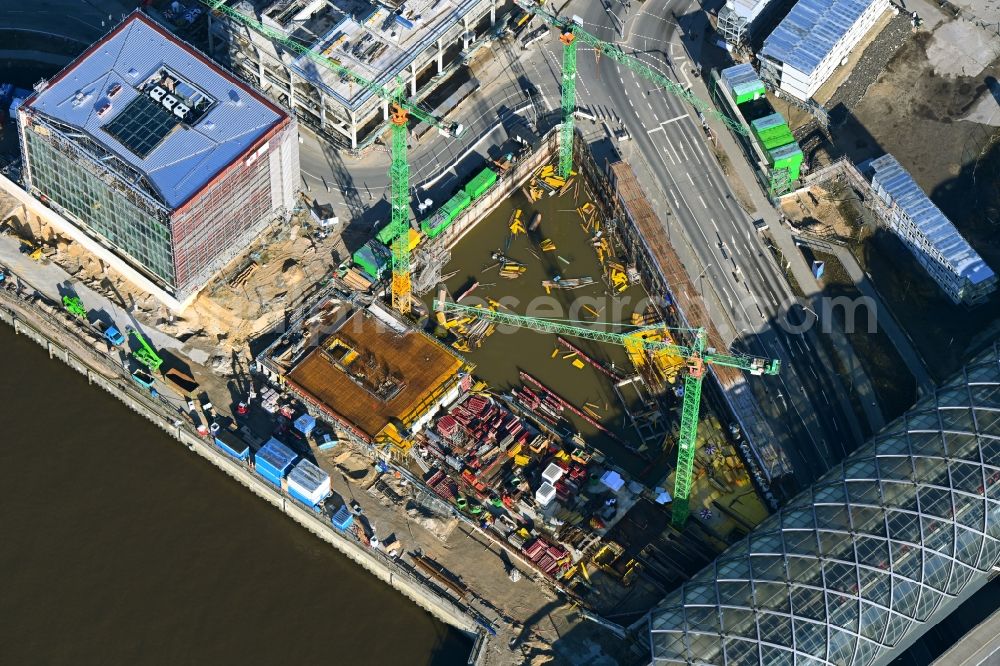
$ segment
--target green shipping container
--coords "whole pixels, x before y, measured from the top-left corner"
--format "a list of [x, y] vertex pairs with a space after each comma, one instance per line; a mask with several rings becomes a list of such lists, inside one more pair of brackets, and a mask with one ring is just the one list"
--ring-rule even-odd
[[803, 155], [799, 146], [796, 142], [788, 145], [769, 151], [769, 157], [772, 164], [775, 169], [787, 169], [789, 173], [789, 179], [793, 181], [798, 180], [800, 173], [800, 169], [803, 159]]
[[497, 181], [497, 173], [492, 169], [486, 168], [465, 185], [464, 191], [474, 200], [481, 196]]
[[389, 263], [388, 253], [384, 245], [379, 244], [374, 241], [370, 241], [352, 255], [352, 261], [373, 279], [378, 279]]
[[390, 223], [377, 232], [376, 237], [377, 240], [386, 245], [390, 245], [396, 234], [393, 233], [392, 225]]
[[795, 143], [794, 137], [786, 126], [783, 132], [775, 133], [761, 139], [765, 149], [769, 151], [791, 144]]
[[439, 210], [446, 215], [448, 224], [471, 203], [471, 196], [464, 190], [457, 193], [443, 205]]
[[430, 217], [421, 222], [421, 230], [430, 240], [441, 234], [450, 224], [452, 220], [440, 209]]

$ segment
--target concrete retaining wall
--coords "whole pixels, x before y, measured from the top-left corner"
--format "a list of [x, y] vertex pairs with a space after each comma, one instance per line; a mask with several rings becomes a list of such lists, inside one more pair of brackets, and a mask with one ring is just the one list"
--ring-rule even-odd
[[382, 554], [365, 548], [346, 537], [321, 518], [283, 495], [279, 490], [262, 481], [244, 464], [229, 457], [189, 429], [188, 425], [178, 421], [158, 402], [140, 390], [124, 373], [123, 369], [87, 349], [81, 349], [82, 355], [55, 342], [49, 333], [45, 315], [31, 312], [26, 305], [4, 290], [0, 290], [0, 320], [12, 326], [17, 334], [26, 336], [47, 350], [51, 358], [58, 358], [88, 378], [88, 382], [101, 388], [120, 400], [130, 409], [162, 429], [191, 451], [201, 456], [264, 500], [443, 622], [469, 634], [479, 634], [483, 631], [472, 615], [449, 599], [440, 595]]

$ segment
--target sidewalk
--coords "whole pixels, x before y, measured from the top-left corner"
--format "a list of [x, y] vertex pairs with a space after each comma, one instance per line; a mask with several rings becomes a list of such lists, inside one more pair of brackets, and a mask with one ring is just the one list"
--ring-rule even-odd
[[890, 339], [914, 378], [920, 391], [926, 393], [933, 391], [935, 386], [927, 371], [924, 363], [911, 341], [910, 337], [899, 325], [888, 306], [884, 302], [853, 254], [848, 248], [840, 244], [799, 235], [800, 241], [804, 244], [830, 252], [836, 256], [858, 288], [862, 295], [872, 299], [875, 303], [878, 326]]
[[[755, 176], [742, 151], [726, 127], [716, 120], [708, 119], [721, 147], [730, 158], [730, 165], [748, 192], [753, 208], [748, 213], [764, 220], [777, 248], [787, 260], [789, 269], [805, 296], [809, 308], [816, 312], [822, 312], [822, 290], [798, 249], [788, 229], [780, 224], [778, 213], [762, 192]], [[838, 329], [831, 328], [829, 338], [836, 354], [850, 374], [849, 378], [859, 396], [861, 405], [873, 431], [879, 431], [885, 424], [885, 419], [877, 403], [877, 399], [872, 382], [844, 333]], [[704, 99], [711, 99], [703, 79], [699, 77], [692, 80], [692, 92]]]

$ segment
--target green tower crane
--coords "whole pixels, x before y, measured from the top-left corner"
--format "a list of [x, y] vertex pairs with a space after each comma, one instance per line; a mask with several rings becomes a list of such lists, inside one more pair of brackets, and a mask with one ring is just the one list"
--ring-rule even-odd
[[199, 0], [213, 11], [254, 31], [290, 52], [302, 56], [382, 98], [391, 104], [393, 110], [390, 120], [392, 134], [391, 138], [390, 191], [391, 215], [390, 219], [392, 259], [392, 306], [405, 315], [411, 308], [411, 292], [409, 230], [409, 167], [407, 159], [408, 120], [410, 115], [452, 137], [461, 136], [462, 126], [457, 123], [448, 123], [425, 111], [405, 96], [405, 84], [398, 76], [392, 87], [381, 85], [355, 73], [335, 60], [313, 50], [307, 46], [291, 39], [281, 32], [225, 4], [227, 0]]
[[559, 176], [568, 178], [572, 169], [575, 103], [576, 55], [577, 42], [581, 41], [593, 47], [598, 53], [624, 65], [637, 74], [671, 94], [689, 103], [700, 112], [717, 118], [732, 130], [742, 135], [748, 135], [746, 128], [698, 97], [682, 86], [624, 51], [620, 46], [600, 39], [584, 30], [577, 21], [557, 16], [543, 9], [536, 0], [514, 0], [524, 11], [537, 15], [545, 22], [561, 31], [560, 40], [563, 46], [562, 97], [562, 120], [559, 167]]
[[688, 515], [702, 386], [706, 365], [716, 365], [742, 369], [754, 375], [778, 375], [781, 362], [742, 354], [724, 354], [707, 347], [707, 334], [704, 328], [690, 329], [666, 329], [684, 331], [692, 336], [692, 345], [680, 345], [660, 340], [648, 340], [639, 336], [642, 332], [653, 330], [663, 330], [668, 327], [658, 326], [639, 327], [625, 332], [615, 332], [580, 326], [563, 320], [531, 317], [495, 310], [435, 300], [434, 306], [437, 311], [490, 320], [496, 323], [547, 333], [578, 337], [618, 345], [641, 346], [650, 350], [663, 350], [687, 360], [688, 370], [684, 382], [684, 391], [678, 442], [678, 457], [675, 476], [672, 521], [675, 526], [682, 527]]

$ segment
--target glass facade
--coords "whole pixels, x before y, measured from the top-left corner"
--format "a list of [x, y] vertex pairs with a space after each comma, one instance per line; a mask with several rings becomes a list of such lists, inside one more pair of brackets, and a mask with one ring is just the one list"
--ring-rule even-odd
[[651, 645], [654, 663], [742, 665], [883, 664], [947, 613], [950, 602], [974, 591], [1000, 559], [1000, 351], [996, 344], [935, 393], [925, 398], [770, 518], [660, 604], [651, 618]]
[[175, 285], [170, 235], [169, 229], [158, 220], [154, 212], [145, 210], [130, 201], [122, 192], [128, 186], [123, 183], [112, 186], [55, 147], [51, 140], [30, 129], [24, 132], [32, 186], [81, 220], [91, 235], [104, 240], [135, 265], [154, 275], [171, 287]]

